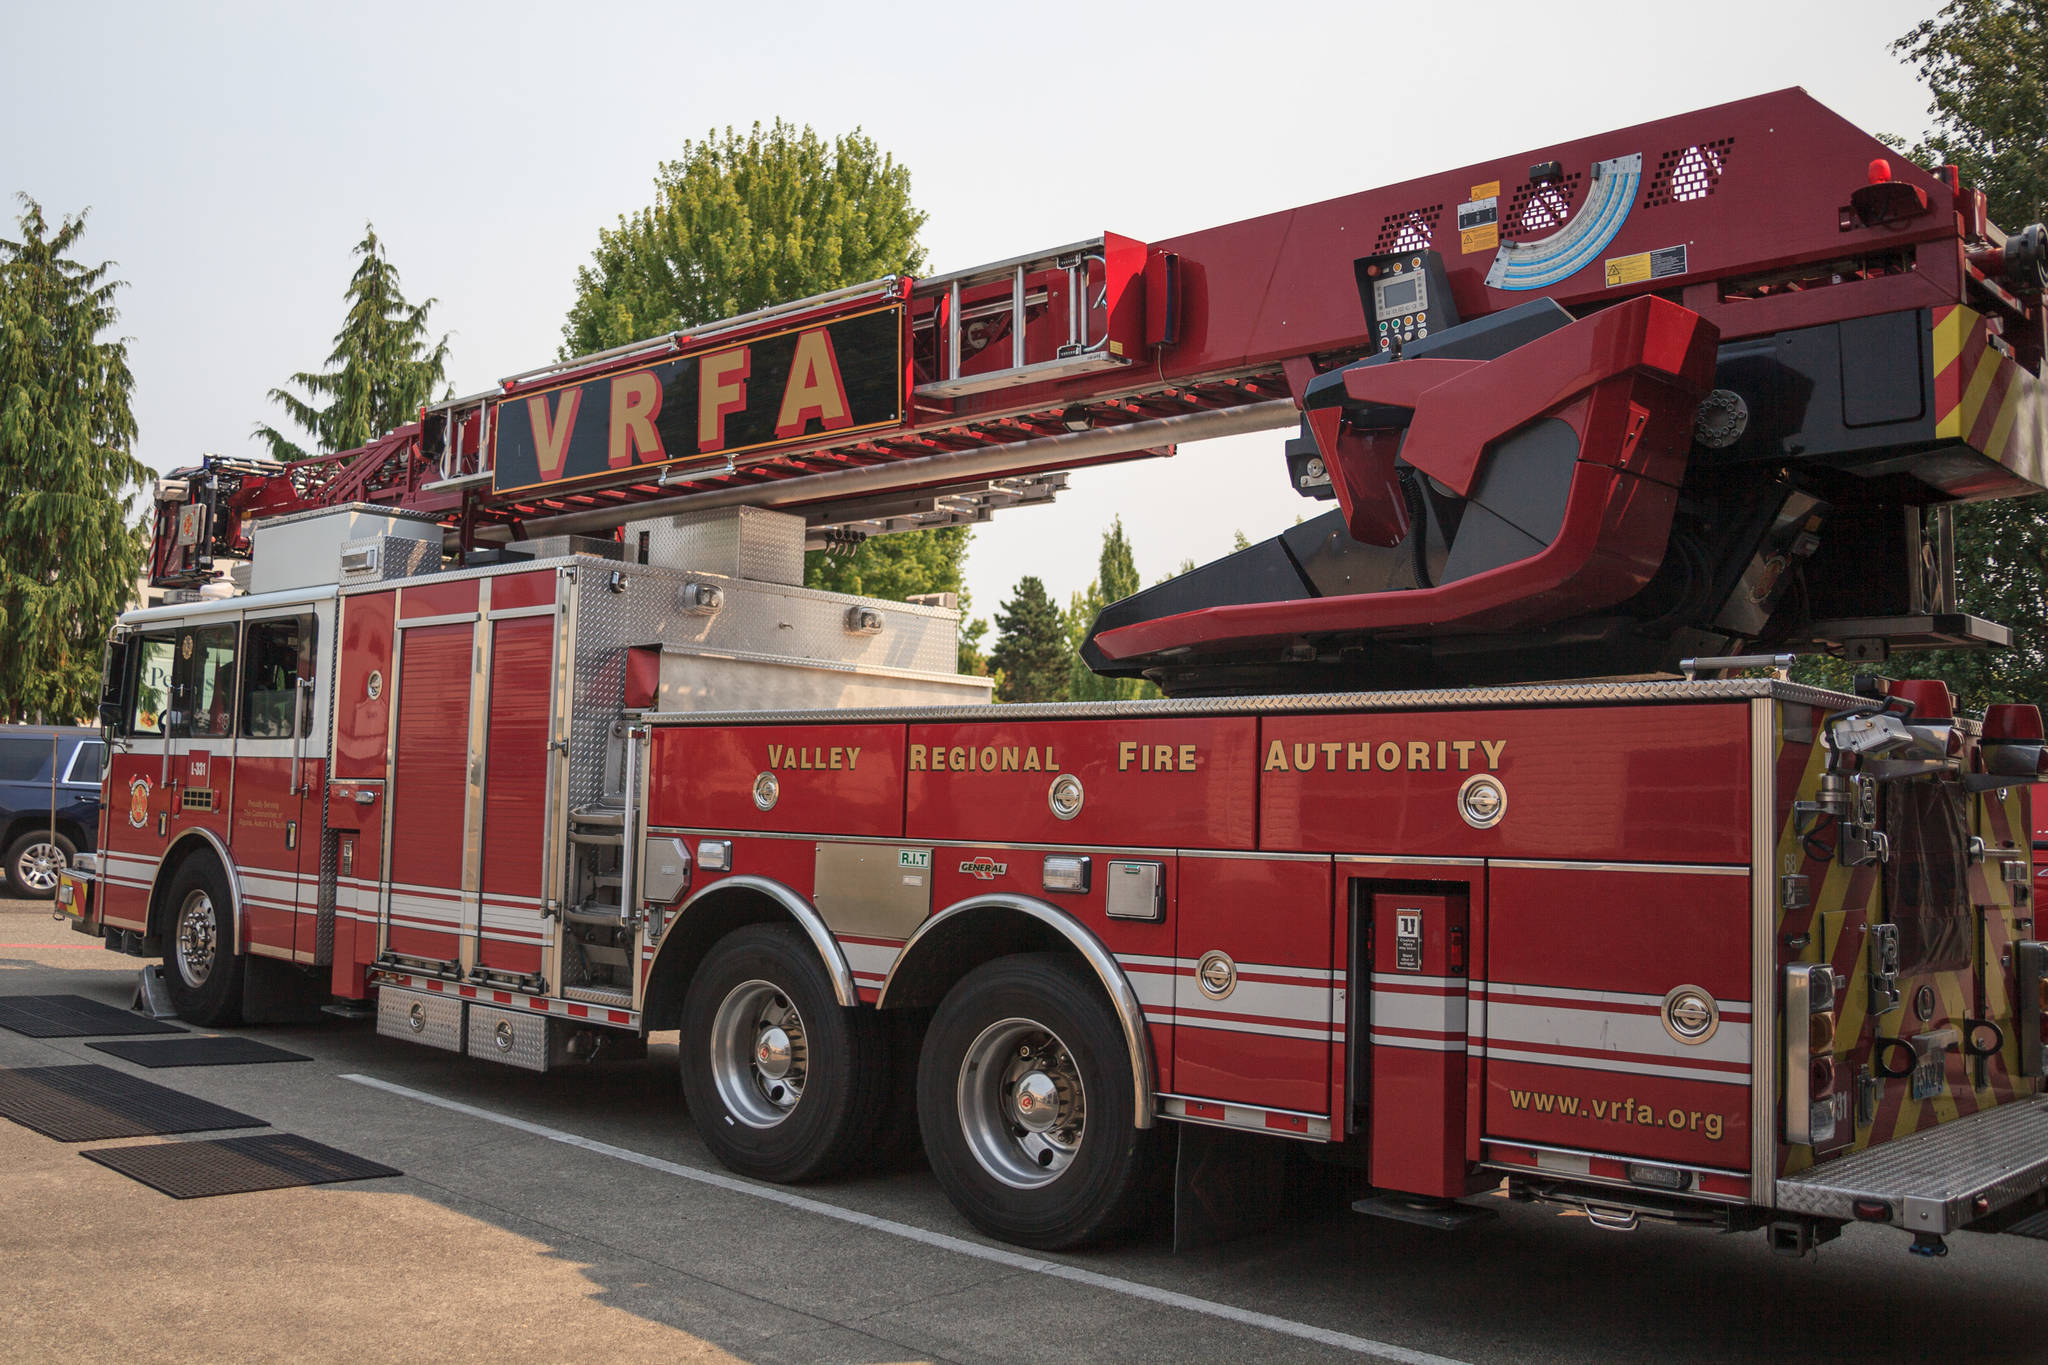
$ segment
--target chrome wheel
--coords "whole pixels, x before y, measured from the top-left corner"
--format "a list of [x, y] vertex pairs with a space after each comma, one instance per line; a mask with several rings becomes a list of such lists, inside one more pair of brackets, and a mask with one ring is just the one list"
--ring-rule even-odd
[[205, 889], [194, 889], [185, 898], [179, 908], [175, 922], [175, 964], [185, 984], [194, 989], [203, 987], [212, 973], [218, 947], [214, 904]]
[[733, 987], [718, 1006], [710, 1032], [710, 1071], [720, 1098], [732, 1115], [753, 1128], [770, 1128], [782, 1123], [801, 1100], [808, 1077], [809, 1047], [803, 1018], [786, 993], [767, 981], [752, 978]]
[[1012, 1017], [988, 1025], [970, 1045], [962, 1061], [957, 1086], [957, 1106], [962, 1133], [975, 1160], [990, 1176], [1015, 1189], [1037, 1189], [1058, 1179], [1073, 1162], [1083, 1140], [1086, 1120], [1086, 1097], [1079, 1070], [1064, 1041], [1036, 1021]]
[[58, 882], [58, 875], [65, 865], [65, 854], [59, 847], [47, 840], [39, 840], [27, 846], [18, 856], [15, 869], [18, 882], [34, 895], [41, 896], [54, 892]]

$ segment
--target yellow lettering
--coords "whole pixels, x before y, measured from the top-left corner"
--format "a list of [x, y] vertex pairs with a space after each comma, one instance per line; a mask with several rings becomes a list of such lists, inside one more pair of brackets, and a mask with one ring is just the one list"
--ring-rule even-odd
[[1408, 767], [1411, 771], [1416, 770], [1428, 771], [1430, 767], [1430, 747], [1428, 741], [1411, 741], [1408, 745]]
[[1192, 744], [1184, 744], [1179, 747], [1178, 765], [1180, 771], [1194, 771], [1196, 767], [1196, 747]]
[[797, 750], [793, 747], [787, 747], [784, 751], [784, 759], [783, 768], [788, 769], [794, 769], [799, 766]]
[[968, 768], [967, 750], [961, 747], [956, 746], [949, 749], [949, 765], [952, 770], [958, 772], [967, 772]]
[[1173, 751], [1172, 746], [1164, 744], [1153, 746], [1153, 771], [1167, 771], [1171, 769], [1173, 764]]
[[1327, 771], [1336, 771], [1337, 754], [1343, 749], [1343, 743], [1340, 741], [1322, 742], [1321, 747], [1324, 755], [1325, 767]]
[[1026, 748], [1025, 753], [1024, 771], [1042, 771], [1038, 750], [1034, 748]]
[[1445, 741], [1439, 739], [1437, 746], [1436, 768], [1440, 771], [1447, 768], [1446, 753], [1447, 746]]
[[1297, 743], [1293, 746], [1293, 767], [1298, 771], [1307, 771], [1313, 768], [1316, 755], [1316, 745], [1312, 742], [1307, 744]]
[[1471, 752], [1475, 745], [1474, 741], [1467, 740], [1451, 741], [1451, 747], [1457, 754], [1460, 771], [1469, 769]]
[[1045, 771], [1052, 772], [1058, 772], [1060, 768], [1057, 762], [1053, 746], [1048, 745], [1044, 747], [1045, 757]]
[[528, 398], [527, 405], [540, 477], [544, 482], [562, 478], [567, 450], [581, 398], [581, 389], [570, 389], [562, 392], [551, 422], [548, 396], [544, 394]]
[[830, 767], [834, 770], [841, 770], [844, 751], [841, 746], [834, 746], [830, 751]]
[[660, 412], [663, 394], [659, 382], [651, 371], [640, 370], [615, 377], [611, 387], [608, 462], [611, 468], [625, 468], [637, 463], [658, 462], [666, 455], [653, 421]]
[[702, 356], [698, 361], [700, 386], [698, 443], [700, 452], [721, 450], [725, 443], [725, 418], [732, 413], [744, 410], [746, 403], [746, 384], [750, 371], [750, 350], [745, 346]]
[[1014, 746], [1007, 746], [1002, 749], [1001, 756], [1001, 770], [1006, 771], [1018, 771], [1020, 767], [1020, 756], [1019, 749]]
[[782, 749], [781, 745], [769, 744], [768, 749], [768, 766], [772, 769], [778, 765]]
[[821, 326], [799, 333], [776, 424], [777, 439], [788, 439], [802, 434], [811, 417], [817, 418], [822, 429], [830, 432], [853, 424], [829, 331]]
[[1500, 759], [1505, 748], [1506, 740], [1482, 740], [1480, 743], [1485, 752], [1489, 769], [1497, 769]]
[[858, 757], [861, 752], [861, 748], [857, 746], [848, 746], [846, 750], [848, 770], [854, 770], [857, 766]]
[[1287, 771], [1289, 766], [1284, 744], [1276, 739], [1271, 742], [1266, 760], [1263, 767], [1264, 772]]
[[1401, 749], [1399, 744], [1393, 741], [1384, 741], [1378, 747], [1375, 755], [1377, 766], [1384, 771], [1393, 771], [1400, 765]]
[[1138, 746], [1134, 741], [1121, 741], [1118, 746], [1118, 771], [1128, 770], [1135, 756]]
[[980, 751], [979, 760], [979, 765], [982, 771], [994, 772], [997, 767], [997, 749], [993, 746], [987, 746]]
[[921, 744], [911, 744], [909, 748], [909, 771], [926, 771], [926, 747]]
[[1371, 768], [1371, 747], [1369, 743], [1353, 742], [1347, 745], [1346, 758], [1347, 771], [1357, 771]]

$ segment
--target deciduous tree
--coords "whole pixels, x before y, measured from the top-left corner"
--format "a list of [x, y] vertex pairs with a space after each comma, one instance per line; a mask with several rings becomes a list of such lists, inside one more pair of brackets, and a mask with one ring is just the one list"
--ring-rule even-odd
[[85, 229], [85, 214], [66, 218], [53, 230], [40, 205], [23, 195], [18, 240], [0, 239], [0, 719], [70, 722], [92, 710], [103, 641], [112, 620], [133, 594], [144, 551], [142, 532], [129, 513], [129, 500], [150, 476], [131, 451], [138, 430], [129, 404], [133, 384], [124, 340], [108, 335], [118, 320], [111, 263], [88, 266], [71, 255]]

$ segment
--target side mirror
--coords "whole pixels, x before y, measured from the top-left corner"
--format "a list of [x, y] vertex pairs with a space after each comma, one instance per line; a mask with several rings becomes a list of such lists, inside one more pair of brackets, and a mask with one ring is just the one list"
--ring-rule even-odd
[[102, 700], [98, 706], [98, 721], [104, 733], [110, 735], [119, 730], [123, 717], [121, 704], [117, 701]]

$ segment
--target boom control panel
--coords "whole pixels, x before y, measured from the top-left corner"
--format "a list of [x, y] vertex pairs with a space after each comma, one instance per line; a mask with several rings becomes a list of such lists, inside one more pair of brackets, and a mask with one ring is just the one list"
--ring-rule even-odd
[[1354, 264], [1366, 318], [1379, 350], [1393, 351], [1457, 324], [1459, 320], [1447, 282], [1441, 255], [1433, 250], [1415, 250], [1365, 258]]

